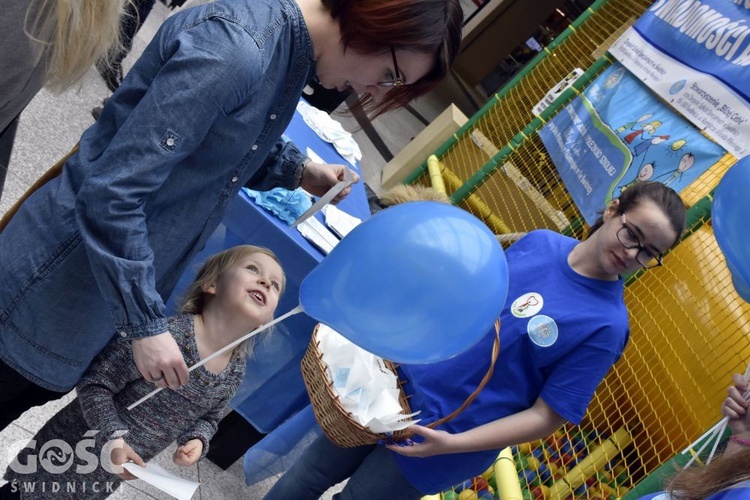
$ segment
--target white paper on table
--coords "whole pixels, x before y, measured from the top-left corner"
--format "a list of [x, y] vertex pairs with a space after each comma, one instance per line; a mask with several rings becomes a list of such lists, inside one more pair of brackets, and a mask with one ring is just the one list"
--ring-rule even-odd
[[157, 464], [151, 463], [147, 463], [145, 468], [129, 461], [121, 466], [135, 476], [149, 484], [170, 495], [180, 500], [190, 500], [193, 496], [200, 483], [187, 480], [169, 472]]
[[353, 216], [341, 210], [334, 205], [326, 205], [321, 211], [323, 212], [326, 225], [337, 235], [341, 238], [345, 237], [352, 230], [362, 222], [359, 218]]
[[332, 143], [337, 152], [353, 166], [356, 166], [356, 162], [362, 158], [362, 153], [352, 134], [343, 129], [342, 125], [331, 117], [329, 114], [310, 105], [301, 99], [296, 107], [298, 111], [307, 125], [323, 140]]
[[306, 220], [297, 226], [297, 230], [309, 241], [326, 255], [338, 244], [339, 240], [327, 227], [314, 217], [311, 217]]

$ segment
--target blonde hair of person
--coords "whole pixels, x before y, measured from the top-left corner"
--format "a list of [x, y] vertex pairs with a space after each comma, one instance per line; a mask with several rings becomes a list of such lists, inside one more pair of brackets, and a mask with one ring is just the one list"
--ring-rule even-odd
[[98, 60], [106, 61], [108, 54], [119, 50], [121, 46], [120, 35], [120, 24], [125, 5], [132, 0], [31, 0], [24, 24], [27, 35], [37, 43], [38, 58], [43, 59], [47, 65], [45, 85], [50, 89], [57, 92], [67, 89], [81, 79], [91, 66]]
[[[266, 248], [250, 245], [239, 245], [223, 251], [210, 257], [205, 261], [194, 280], [188, 288], [181, 300], [180, 311], [184, 314], [202, 314], [206, 303], [207, 294], [203, 290], [215, 283], [223, 272], [250, 255], [260, 253], [269, 256], [281, 266], [279, 259], [272, 251]], [[245, 356], [251, 356], [256, 337], [254, 336], [235, 347], [234, 352], [240, 352]], [[286, 282], [286, 276], [282, 269], [282, 281], [279, 295], [284, 293]], [[263, 339], [274, 329], [270, 328], [264, 332]]]

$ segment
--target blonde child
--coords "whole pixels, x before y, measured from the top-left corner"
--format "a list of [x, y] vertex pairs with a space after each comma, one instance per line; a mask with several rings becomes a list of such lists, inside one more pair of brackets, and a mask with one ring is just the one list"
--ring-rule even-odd
[[[129, 342], [111, 342], [95, 359], [77, 386], [77, 397], [46, 424], [9, 467], [4, 478], [10, 482], [0, 489], [0, 498], [107, 498], [122, 481], [135, 478], [118, 466], [130, 460], [142, 466], [176, 440], [179, 446], [172, 459], [180, 466], [191, 466], [206, 455], [209, 442], [228, 403], [243, 380], [245, 369], [245, 356], [249, 351], [251, 339], [191, 372], [189, 383], [177, 390], [163, 391], [130, 411], [126, 407], [152, 391], [155, 380], [145, 381], [136, 366]], [[191, 366], [272, 319], [285, 283], [285, 276], [276, 255], [264, 248], [246, 245], [231, 248], [208, 259], [186, 292], [180, 314], [169, 319], [169, 330], [180, 348], [187, 365]], [[62, 452], [55, 463], [45, 450]], [[39, 454], [38, 464], [33, 456]], [[80, 452], [84, 446], [88, 454]]]

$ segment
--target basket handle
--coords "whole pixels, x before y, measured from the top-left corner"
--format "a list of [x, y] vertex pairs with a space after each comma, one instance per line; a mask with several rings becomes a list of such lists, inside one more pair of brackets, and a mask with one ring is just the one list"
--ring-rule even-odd
[[494, 325], [496, 334], [491, 355], [491, 361], [487, 372], [475, 390], [467, 398], [461, 406], [450, 414], [440, 419], [426, 425], [426, 427], [433, 429], [438, 426], [451, 420], [467, 408], [476, 398], [491, 378], [493, 374], [495, 363], [499, 354], [500, 346], [500, 340], [499, 336], [500, 326], [500, 320], [498, 318]]

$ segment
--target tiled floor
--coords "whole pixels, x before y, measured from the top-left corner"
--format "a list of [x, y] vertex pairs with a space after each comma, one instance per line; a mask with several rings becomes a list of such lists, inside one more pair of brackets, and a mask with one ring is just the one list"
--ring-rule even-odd
[[[92, 69], [86, 76], [79, 87], [57, 96], [42, 90], [23, 113], [3, 192], [0, 198], [0, 215], [4, 214], [32, 183], [64, 155], [78, 140], [81, 134], [93, 121], [90, 110], [101, 102], [109, 93], [99, 75]], [[199, 491], [194, 498], [207, 499], [260, 499], [273, 483], [272, 479], [249, 488], [244, 483], [241, 459], [225, 472], [206, 459], [194, 467], [185, 469], [172, 464], [171, 457], [173, 449], [169, 449], [155, 459], [160, 465], [184, 477], [201, 482]], [[424, 126], [415, 116], [406, 111], [398, 111], [377, 119], [374, 125], [388, 147], [394, 154], [406, 145]], [[61, 400], [29, 411], [0, 434], [0, 450], [8, 450], [13, 444], [27, 440], [41, 427], [46, 420], [69, 401], [72, 394]], [[384, 160], [363, 132], [356, 132], [355, 137], [363, 152], [361, 164], [364, 179], [376, 192], [380, 190], [380, 177]], [[143, 49], [169, 11], [158, 1], [155, 8], [135, 41], [134, 50], [125, 63], [126, 69]], [[132, 481], [122, 486], [113, 497], [118, 499], [171, 498], [140, 481]], [[428, 121], [436, 116], [448, 105], [443, 94], [419, 100], [414, 106]], [[353, 118], [335, 115], [349, 131], [358, 127]], [[8, 460], [7, 453], [0, 453], [0, 472], [5, 470]]]

